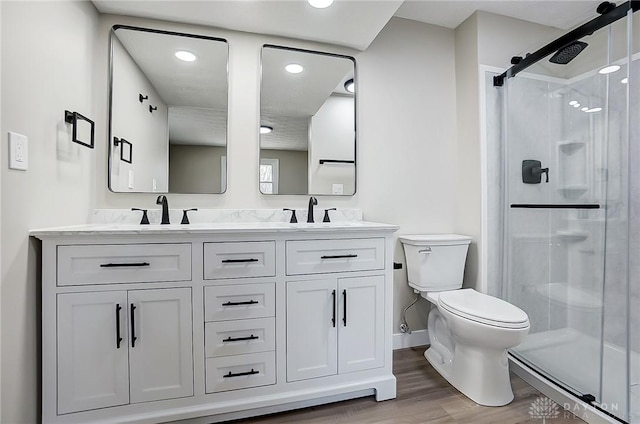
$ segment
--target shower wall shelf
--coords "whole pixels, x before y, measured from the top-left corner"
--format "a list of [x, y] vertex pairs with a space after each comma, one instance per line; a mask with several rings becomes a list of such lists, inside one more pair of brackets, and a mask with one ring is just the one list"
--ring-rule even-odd
[[588, 185], [568, 185], [566, 186], [561, 186], [556, 189], [562, 193], [564, 197], [574, 199], [579, 197], [588, 191]]
[[587, 239], [589, 235], [589, 233], [585, 231], [567, 230], [560, 230], [555, 233], [559, 240], [567, 242], [579, 242], [583, 241]]
[[565, 140], [557, 142], [558, 147], [561, 152], [570, 155], [585, 147], [586, 143], [582, 141]]

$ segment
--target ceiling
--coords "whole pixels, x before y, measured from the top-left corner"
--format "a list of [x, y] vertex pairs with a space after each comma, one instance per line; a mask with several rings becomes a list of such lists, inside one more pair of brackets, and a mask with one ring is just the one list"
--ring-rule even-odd
[[569, 29], [595, 16], [595, 9], [601, 1], [566, 0], [562, 1], [546, 0], [469, 1], [391, 0], [336, 0], [330, 8], [316, 10], [303, 0], [104, 0], [92, 0], [101, 13], [120, 14], [210, 26], [227, 29], [295, 38], [345, 46], [364, 51], [390, 19], [394, 16], [452, 28], [456, 27], [477, 10], [495, 13], [563, 29]]
[[406, 0], [395, 13], [396, 16], [450, 28], [454, 29], [470, 16], [478, 10], [511, 17], [566, 30], [570, 29], [594, 17], [596, 8], [602, 1], [567, 0], [563, 1], [548, 0], [474, 1], [457, 1]]

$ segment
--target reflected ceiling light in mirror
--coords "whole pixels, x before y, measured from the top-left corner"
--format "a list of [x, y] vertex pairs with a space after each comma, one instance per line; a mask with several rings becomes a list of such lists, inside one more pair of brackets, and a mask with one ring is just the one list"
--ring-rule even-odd
[[182, 61], [188, 62], [192, 62], [196, 60], [197, 56], [193, 53], [186, 51], [181, 50], [175, 52], [175, 57]]
[[579, 101], [573, 100], [569, 102], [569, 105], [573, 106], [579, 103], [577, 102]]
[[326, 8], [332, 5], [334, 0], [307, 0], [310, 5], [316, 8], [317, 8], [321, 9]]
[[261, 125], [260, 128], [260, 134], [267, 134], [272, 132], [274, 128], [266, 125]]
[[572, 106], [575, 108], [577, 108], [581, 106], [581, 104], [577, 102]]
[[595, 108], [590, 109], [584, 112], [588, 113], [593, 113], [602, 111], [602, 108], [601, 107], [597, 107]]
[[354, 93], [355, 91], [355, 84], [353, 79], [348, 79], [344, 84], [344, 86], [345, 90], [351, 93]]
[[617, 71], [621, 68], [620, 67], [619, 65], [612, 65], [603, 68], [598, 71], [600, 73], [598, 74], [603, 74], [603, 75], [612, 73]]
[[627, 84], [628, 82], [628, 78], [626, 77], [624, 78], [620, 81], [622, 84]]
[[286, 71], [290, 73], [295, 74], [301, 73], [304, 69], [301, 65], [293, 63], [292, 64], [288, 64], [285, 68]]
[[582, 109], [580, 110], [585, 112], [589, 110], [589, 108], [588, 107], [587, 107], [580, 108]]

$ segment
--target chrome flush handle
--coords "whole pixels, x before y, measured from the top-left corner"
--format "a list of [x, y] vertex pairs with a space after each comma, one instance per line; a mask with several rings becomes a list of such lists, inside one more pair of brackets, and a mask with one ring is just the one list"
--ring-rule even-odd
[[427, 248], [419, 250], [418, 253], [421, 253], [428, 254], [432, 253], [432, 251], [431, 247], [427, 247]]

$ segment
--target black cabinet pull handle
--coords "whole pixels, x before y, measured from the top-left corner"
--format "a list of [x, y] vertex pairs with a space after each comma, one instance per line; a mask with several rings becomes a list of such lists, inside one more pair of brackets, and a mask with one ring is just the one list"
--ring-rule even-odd
[[225, 303], [222, 304], [222, 306], [229, 306], [248, 305], [257, 304], [260, 302], [253, 300], [248, 300], [250, 301], [237, 302], [233, 302], [229, 301]]
[[135, 312], [136, 306], [132, 303], [131, 302], [130, 309], [131, 330], [131, 347], [134, 349], [137, 338], [135, 335]]
[[224, 342], [232, 342], [239, 341], [254, 340], [259, 339], [259, 337], [252, 334], [251, 335], [247, 337], [243, 337], [233, 338], [229, 336], [228, 338], [221, 340]]
[[333, 307], [332, 320], [332, 325], [335, 329], [336, 325], [336, 291], [335, 288], [332, 292], [332, 301]]
[[137, 263], [108, 263], [102, 264], [99, 266], [105, 268], [120, 267], [141, 267], [150, 266], [150, 263], [146, 262], [141, 262]]
[[220, 261], [223, 263], [239, 263], [258, 262], [259, 260], [260, 259], [252, 258], [248, 258], [246, 259], [227, 259]]
[[259, 374], [259, 371], [257, 371], [252, 368], [251, 371], [244, 372], [240, 373], [232, 373], [230, 370], [227, 374], [223, 375], [223, 378], [238, 377], [242, 376], [246, 376], [250, 375]]
[[343, 291], [343, 324], [346, 328], [347, 324], [347, 292], [345, 288]]
[[321, 256], [321, 259], [336, 259], [351, 258], [355, 258], [359, 255], [355, 254], [346, 254], [344, 255], [325, 255]]
[[120, 350], [120, 346], [122, 339], [120, 331], [120, 310], [123, 308], [118, 304], [116, 304], [116, 348]]

